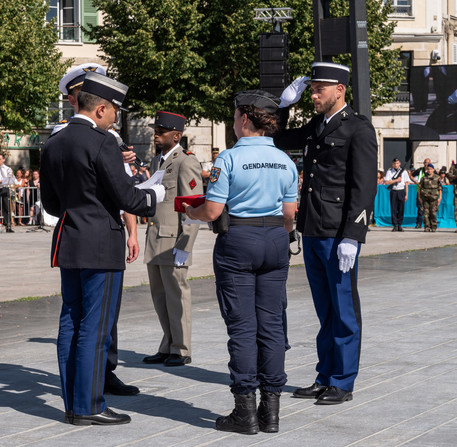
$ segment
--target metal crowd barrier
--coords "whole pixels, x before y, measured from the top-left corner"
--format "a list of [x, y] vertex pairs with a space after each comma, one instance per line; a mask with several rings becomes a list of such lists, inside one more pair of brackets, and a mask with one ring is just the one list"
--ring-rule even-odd
[[[11, 187], [9, 193], [9, 199], [10, 215], [16, 224], [24, 223], [23, 224], [28, 223], [38, 225], [36, 216], [39, 214], [40, 192], [39, 188], [35, 187]], [[3, 207], [2, 201], [0, 201], [0, 217], [3, 221], [5, 217]]]

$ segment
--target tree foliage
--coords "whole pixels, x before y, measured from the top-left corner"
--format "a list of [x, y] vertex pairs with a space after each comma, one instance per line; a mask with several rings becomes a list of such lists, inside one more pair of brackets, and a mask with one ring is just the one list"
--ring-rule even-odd
[[58, 82], [65, 72], [71, 61], [63, 64], [60, 60], [62, 55], [55, 47], [58, 38], [54, 25], [44, 21], [49, 6], [42, 0], [0, 0], [0, 80], [0, 127], [17, 132], [28, 132], [34, 127], [42, 127], [46, 120], [47, 108], [51, 102], [56, 100], [58, 96]]
[[152, 116], [156, 110], [165, 109], [174, 110], [188, 116], [204, 116], [205, 113], [200, 100], [202, 87], [196, 75], [205, 69], [206, 64], [201, 52], [202, 44], [200, 40], [204, 18], [198, 11], [194, 2], [171, 0], [93, 0], [94, 5], [104, 13], [104, 26], [91, 27], [90, 36], [95, 38], [105, 54], [104, 59], [109, 63], [109, 73], [130, 87], [129, 96], [133, 110], [144, 116]]
[[[259, 87], [258, 45], [260, 32], [272, 32], [272, 24], [254, 20], [254, 9], [264, 7], [293, 7], [294, 19], [282, 26], [289, 36], [289, 62], [291, 80], [297, 76], [309, 74], [314, 57], [314, 40], [312, 0], [271, 0], [267, 1], [247, 0], [93, 0], [94, 5], [104, 13], [104, 24], [88, 30], [101, 46], [110, 67], [109, 71], [130, 86], [129, 96], [132, 103], [132, 109], [138, 116], [152, 116], [156, 110], [167, 109], [179, 112], [190, 118], [206, 118], [219, 122], [230, 122], [233, 114], [233, 96], [236, 91]], [[397, 51], [387, 49], [392, 40], [394, 24], [387, 22], [388, 6], [384, 7], [379, 0], [366, 0], [371, 72], [372, 108], [393, 100], [395, 89], [401, 82], [402, 73]], [[334, 16], [348, 15], [348, 0], [331, 0], [331, 11]], [[297, 106], [299, 117], [304, 118], [312, 114], [312, 103], [306, 94]], [[350, 55], [334, 57], [334, 61], [350, 65]]]

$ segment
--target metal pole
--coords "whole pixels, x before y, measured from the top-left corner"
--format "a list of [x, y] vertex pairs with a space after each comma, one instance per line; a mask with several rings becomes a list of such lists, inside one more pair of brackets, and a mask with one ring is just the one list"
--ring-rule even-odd
[[349, 25], [350, 33], [351, 50], [352, 72], [353, 104], [355, 111], [366, 116], [370, 119], [372, 115], [371, 106], [370, 84], [369, 71], [368, 44], [366, 4], [364, 0], [349, 0], [350, 12], [350, 27]]
[[313, 12], [314, 34], [315, 58], [313, 59], [317, 62], [331, 62], [331, 56], [323, 56], [322, 46], [321, 29], [321, 20], [330, 16], [329, 11], [329, 0], [313, 0]]

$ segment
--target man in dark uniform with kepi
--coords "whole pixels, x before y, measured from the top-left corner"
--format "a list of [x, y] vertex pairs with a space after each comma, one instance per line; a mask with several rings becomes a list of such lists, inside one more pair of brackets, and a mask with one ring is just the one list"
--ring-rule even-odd
[[[135, 395], [139, 393], [139, 388], [135, 386], [126, 384], [119, 379], [114, 372], [118, 364], [118, 341], [117, 324], [119, 316], [122, 298], [121, 296], [118, 301], [114, 322], [111, 334], [111, 344], [108, 352], [107, 363], [105, 373], [105, 385], [104, 392], [119, 395]], [[94, 72], [106, 76], [106, 70], [101, 65], [94, 63], [85, 63], [71, 69], [64, 75], [59, 83], [59, 89], [63, 95], [67, 95], [69, 103], [73, 108], [76, 115], [79, 111], [78, 96], [84, 82], [87, 73]], [[127, 258], [128, 263], [134, 262], [138, 256], [139, 252], [139, 246], [137, 238], [137, 217], [128, 213], [124, 213], [123, 217], [128, 234], [127, 245], [129, 254]], [[56, 133], [67, 127], [73, 116], [68, 120], [64, 120], [55, 126], [51, 135]], [[125, 163], [133, 162], [136, 154], [132, 151], [123, 151], [122, 156]], [[110, 132], [114, 132], [111, 128]]]
[[129, 423], [130, 416], [116, 413], [107, 407], [103, 396], [106, 362], [117, 303], [121, 294], [122, 277], [125, 266], [125, 233], [120, 217], [120, 208], [133, 214], [150, 216], [154, 215], [156, 204], [164, 199], [164, 186], [156, 185], [151, 189], [139, 190], [134, 187], [124, 169], [121, 152], [114, 136], [108, 131], [115, 122], [128, 89], [125, 85], [97, 73], [88, 73], [78, 97], [79, 111], [67, 127], [49, 138], [43, 149], [40, 174], [42, 203], [49, 214], [59, 217], [53, 236], [51, 258], [51, 266], [60, 267], [62, 290], [62, 306], [57, 344], [59, 367], [65, 410], [65, 422], [77, 425], [107, 425]]
[[297, 230], [303, 233], [303, 249], [306, 271], [321, 328], [316, 339], [318, 358], [316, 369], [318, 374], [314, 384], [308, 387], [296, 389], [294, 397], [317, 399], [316, 404], [337, 404], [352, 400], [352, 393], [355, 379], [358, 373], [361, 342], [361, 318], [360, 303], [357, 287], [357, 262], [361, 244], [365, 242], [366, 234], [376, 192], [377, 146], [375, 131], [368, 119], [355, 113], [345, 102], [345, 94], [349, 79], [349, 68], [338, 64], [317, 62], [312, 65], [311, 79], [303, 77], [295, 80], [281, 95], [281, 107], [286, 107], [298, 101], [307, 85], [311, 85], [311, 96], [317, 114], [303, 127], [283, 131], [275, 139], [276, 145], [283, 149], [302, 149], [304, 165], [300, 205], [297, 220]]

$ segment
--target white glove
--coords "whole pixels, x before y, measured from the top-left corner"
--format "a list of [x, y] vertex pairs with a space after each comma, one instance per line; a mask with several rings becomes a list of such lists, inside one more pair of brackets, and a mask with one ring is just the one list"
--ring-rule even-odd
[[173, 250], [173, 254], [175, 254], [174, 264], [179, 267], [185, 264], [188, 258], [189, 254], [189, 252], [174, 248]]
[[358, 243], [356, 240], [345, 238], [339, 243], [337, 251], [337, 255], [339, 260], [339, 268], [343, 273], [347, 273], [350, 269], [354, 268], [355, 260], [358, 248]]
[[299, 101], [303, 92], [307, 88], [307, 84], [305, 82], [310, 78], [302, 76], [304, 77], [299, 77], [294, 80], [289, 86], [285, 88], [280, 97], [281, 102], [280, 103], [279, 108], [283, 108], [295, 103]]
[[163, 202], [165, 195], [165, 187], [161, 184], [154, 184], [150, 189], [154, 190], [154, 191], [156, 194], [156, 202], [157, 204]]

